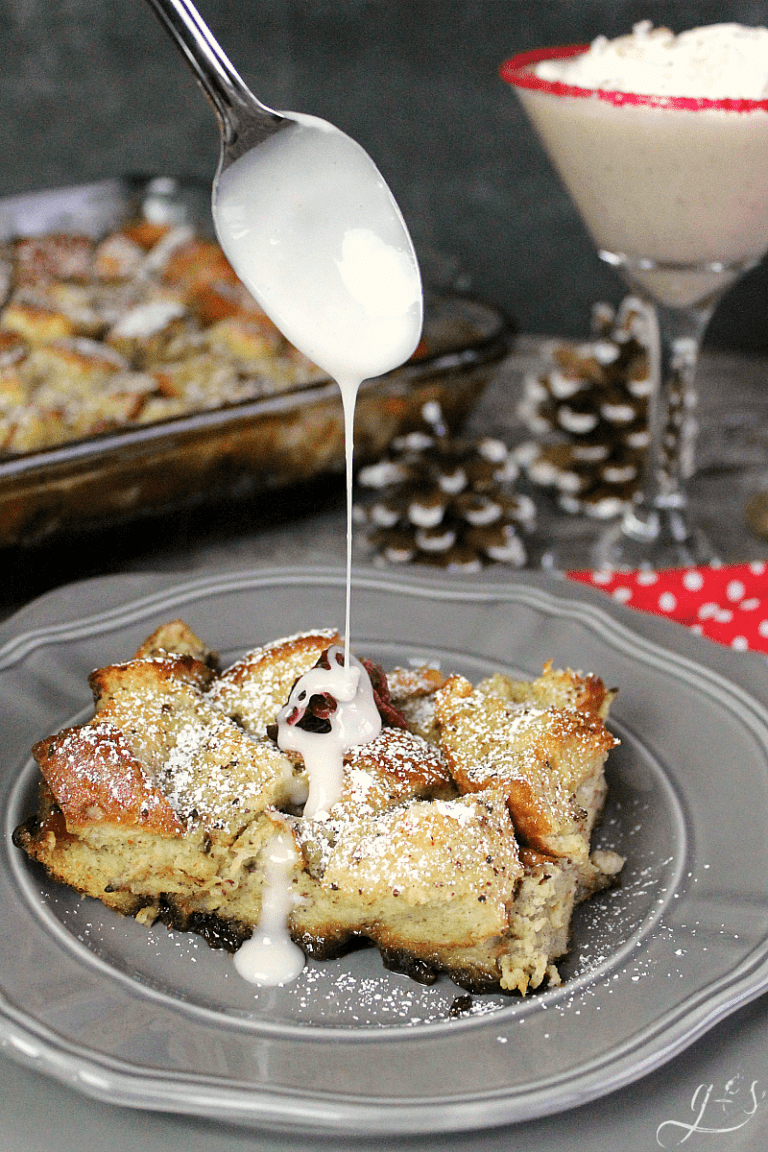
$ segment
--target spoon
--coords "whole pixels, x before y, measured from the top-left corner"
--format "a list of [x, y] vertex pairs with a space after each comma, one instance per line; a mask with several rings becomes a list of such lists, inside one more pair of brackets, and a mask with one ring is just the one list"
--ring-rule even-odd
[[[248, 89], [189, 0], [147, 0], [188, 61], [217, 115], [221, 130], [221, 154], [212, 192], [212, 213], [220, 245], [239, 277], [286, 338], [339, 384], [343, 403], [347, 500], [347, 549], [345, 666], [349, 668], [352, 523], [353, 428], [356, 397], [361, 381], [384, 374], [405, 362], [416, 349], [422, 330], [423, 300], [418, 263], [408, 231], [394, 197], [363, 147], [325, 120], [299, 113], [278, 113], [260, 103]], [[310, 427], [309, 433], [322, 440], [326, 430]]]
[[395, 368], [409, 358], [419, 342], [422, 320], [422, 294], [418, 263], [401, 212], [378, 169], [362, 147], [327, 121], [300, 113], [278, 113], [255, 99], [189, 0], [147, 0], [183, 54], [215, 110], [221, 129], [221, 152], [212, 192], [213, 219], [221, 246], [239, 276], [285, 337], [344, 387]]
[[221, 138], [220, 172], [242, 155], [291, 123], [291, 118], [280, 114], [260, 102], [249, 90], [193, 4], [185, 0], [146, 0], [183, 55], [213, 107], [219, 122]]

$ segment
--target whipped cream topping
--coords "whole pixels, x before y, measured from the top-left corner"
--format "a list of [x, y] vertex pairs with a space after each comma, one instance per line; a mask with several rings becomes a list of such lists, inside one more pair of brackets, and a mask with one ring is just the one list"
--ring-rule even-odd
[[717, 99], [768, 99], [768, 28], [750, 27], [734, 23], [723, 23], [694, 28], [676, 35], [665, 27], [654, 28], [649, 20], [635, 25], [631, 34], [610, 40], [603, 36], [597, 37], [586, 52], [574, 57], [541, 61], [533, 70], [540, 79], [586, 88], [658, 96]]

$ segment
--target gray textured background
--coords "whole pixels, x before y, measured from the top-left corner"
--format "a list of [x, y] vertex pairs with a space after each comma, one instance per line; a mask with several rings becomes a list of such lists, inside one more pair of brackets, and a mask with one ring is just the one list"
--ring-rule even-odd
[[[536, 46], [589, 40], [601, 31], [613, 36], [628, 31], [635, 20], [648, 18], [676, 29], [725, 20], [768, 25], [768, 0], [727, 3], [710, 0], [243, 0], [200, 0], [199, 8], [255, 94], [270, 105], [322, 115], [359, 140], [375, 159], [397, 196], [427, 268], [439, 276], [463, 276], [475, 292], [507, 308], [523, 330], [580, 335], [587, 331], [590, 303], [599, 298], [617, 300], [623, 291], [614, 274], [600, 264], [566, 196], [561, 192], [509, 89], [498, 78], [498, 66], [509, 54]], [[123, 172], [159, 171], [211, 179], [218, 156], [215, 117], [180, 57], [143, 0], [0, 0], [2, 164], [0, 194], [93, 180]], [[761, 267], [744, 280], [722, 304], [708, 335], [712, 345], [768, 352], [768, 269]]]

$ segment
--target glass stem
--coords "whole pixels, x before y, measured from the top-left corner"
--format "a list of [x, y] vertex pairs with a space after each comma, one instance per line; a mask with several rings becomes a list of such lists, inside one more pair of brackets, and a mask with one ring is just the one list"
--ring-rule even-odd
[[693, 412], [696, 402], [694, 378], [702, 337], [714, 309], [714, 303], [707, 302], [701, 305], [686, 307], [668, 307], [660, 304], [648, 305], [650, 345], [649, 349], [650, 371], [654, 386], [649, 401], [648, 423], [650, 438], [639, 497], [625, 516], [622, 526], [623, 532], [636, 540], [651, 542], [685, 543], [691, 533], [686, 516], [687, 501], [685, 483], [692, 472], [695, 431]]

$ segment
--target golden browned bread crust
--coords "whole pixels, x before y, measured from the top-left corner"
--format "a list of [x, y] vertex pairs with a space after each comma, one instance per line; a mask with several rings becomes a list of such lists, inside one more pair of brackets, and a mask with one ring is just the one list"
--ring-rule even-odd
[[613, 881], [623, 862], [612, 852], [590, 854], [590, 832], [604, 795], [603, 762], [614, 740], [602, 721], [611, 698], [597, 678], [545, 668], [542, 677], [530, 683], [496, 676], [474, 687], [466, 679], [429, 669], [394, 669], [390, 681], [374, 670], [384, 724], [378, 737], [346, 754], [341, 794], [325, 816], [312, 819], [300, 815], [308, 787], [301, 756], [282, 754], [268, 732], [298, 676], [312, 667], [339, 635], [331, 629], [297, 634], [253, 650], [219, 674], [215, 654], [183, 621], [175, 620], [157, 629], [127, 662], [98, 669], [90, 677], [96, 708], [91, 721], [38, 742], [34, 750], [43, 777], [38, 811], [16, 830], [15, 842], [55, 878], [123, 913], [201, 931], [213, 943], [235, 947], [252, 932], [261, 912], [267, 851], [276, 834], [290, 832], [297, 851], [289, 881], [295, 897], [289, 931], [310, 957], [336, 956], [362, 937], [375, 943], [387, 965], [426, 981], [445, 971], [466, 988], [526, 991], [559, 980], [555, 961], [567, 951], [573, 906]]
[[610, 706], [616, 695], [616, 689], [607, 689], [600, 677], [592, 673], [585, 674], [568, 669], [562, 670], [554, 669], [550, 660], [545, 665], [541, 676], [531, 681], [520, 681], [503, 674], [496, 674], [482, 682], [482, 687], [513, 702], [542, 708], [552, 707], [596, 716], [603, 720], [607, 718]]
[[[37, 743], [32, 750], [47, 784], [64, 817], [68, 831], [74, 834], [95, 824], [108, 824], [125, 828], [139, 827], [163, 836], [181, 835], [185, 827], [161, 791], [149, 782], [142, 763], [132, 752], [123, 733], [110, 725], [91, 725], [64, 730], [57, 737]], [[89, 770], [81, 771], [80, 766], [86, 764]]]
[[356, 935], [373, 939], [392, 966], [420, 967], [432, 971], [451, 970], [442, 953], [450, 949], [472, 949], [501, 937], [507, 927], [507, 903], [522, 873], [514, 839], [510, 835], [503, 797], [488, 795], [482, 797], [464, 796], [449, 800], [415, 800], [366, 817], [348, 818], [332, 809], [329, 826], [315, 826], [309, 821], [296, 828], [304, 851], [314, 858], [312, 870], [307, 869], [300, 889], [304, 899], [297, 904], [291, 921], [301, 943], [314, 955], [334, 954]]
[[[572, 690], [573, 673], [567, 674], [568, 691], [563, 693], [563, 674], [548, 670], [533, 684], [527, 701], [518, 686], [513, 695], [498, 691], [498, 677], [475, 687], [462, 676], [453, 676], [436, 692], [435, 715], [440, 732], [440, 744], [453, 776], [462, 791], [473, 792], [491, 788], [503, 790], [517, 833], [525, 844], [551, 855], [583, 858], [589, 855], [590, 833], [604, 801], [603, 765], [615, 741], [595, 709], [594, 700], [603, 694], [587, 683], [582, 691]], [[577, 708], [575, 700], [587, 701]], [[568, 706], [561, 707], [564, 695]]]
[[215, 670], [218, 665], [218, 655], [199, 638], [183, 620], [177, 619], [160, 626], [145, 640], [135, 653], [135, 659], [145, 659], [167, 654], [186, 655]]

